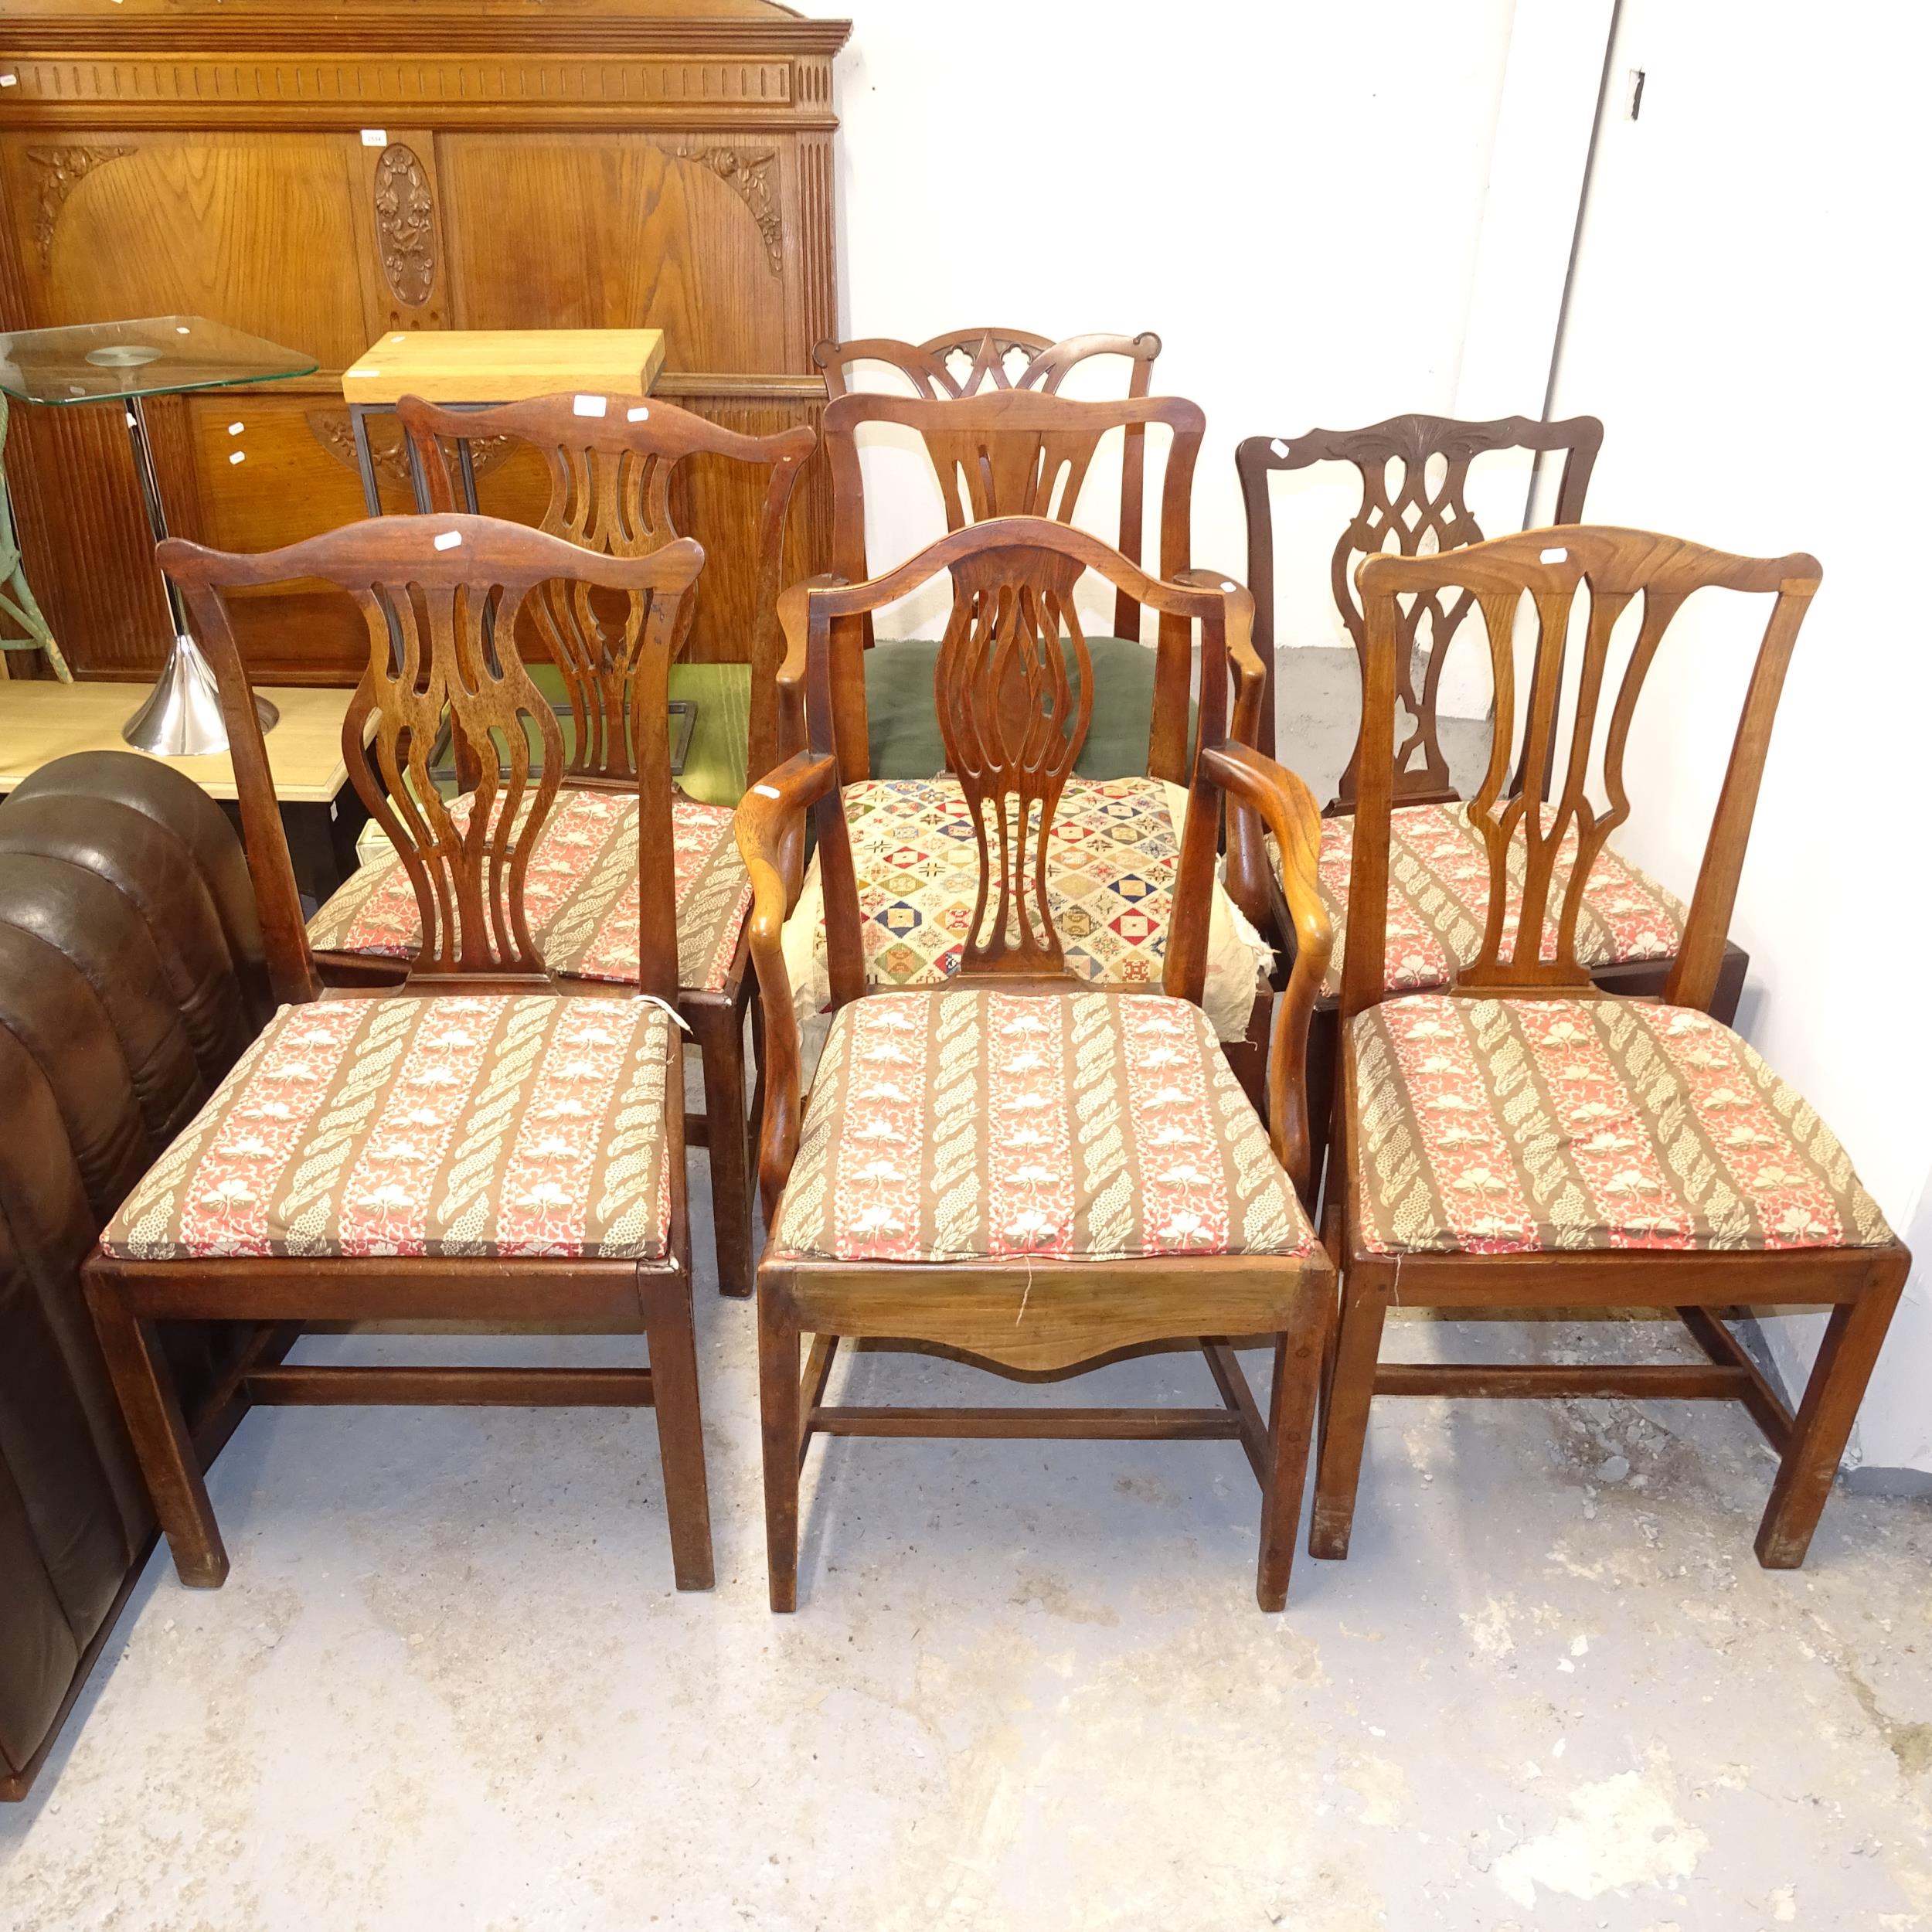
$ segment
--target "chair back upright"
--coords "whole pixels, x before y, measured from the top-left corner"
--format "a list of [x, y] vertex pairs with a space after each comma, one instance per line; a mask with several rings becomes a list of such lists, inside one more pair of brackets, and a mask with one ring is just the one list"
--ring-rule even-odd
[[[1115, 428], [1139, 432], [1157, 423], [1171, 431], [1161, 504], [1159, 579], [1172, 582], [1189, 568], [1192, 480], [1206, 421], [1199, 406], [1180, 399], [1134, 399], [1122, 402], [1083, 402], [1033, 389], [1003, 388], [952, 400], [908, 399], [869, 393], [849, 394], [828, 405], [822, 426], [832, 478], [834, 571], [851, 583], [866, 580], [867, 560], [858, 427], [867, 423], [890, 423], [910, 430], [921, 437], [940, 484], [948, 529], [955, 532], [992, 517], [1047, 517], [1069, 526], [1101, 439]], [[1158, 611], [1160, 623], [1148, 770], [1153, 775], [1185, 784], [1189, 766], [1188, 705], [1192, 668], [1185, 642], [1188, 625]], [[853, 656], [841, 686], [845, 717], [838, 741], [845, 777], [868, 776], [870, 760], [862, 667], [855, 655], [870, 632], [863, 619], [852, 628]], [[1138, 638], [1142, 607], [1128, 587], [1116, 586], [1115, 633]], [[1111, 553], [1138, 563], [1124, 547]]]
[[[755, 779], [779, 756], [776, 675], [783, 648], [776, 612], [790, 505], [801, 469], [817, 445], [815, 431], [803, 423], [764, 437], [743, 434], [668, 403], [639, 396], [579, 393], [551, 395], [481, 410], [450, 410], [413, 396], [402, 399], [396, 410], [434, 510], [453, 512], [459, 502], [449, 461], [468, 438], [527, 444], [542, 457], [549, 485], [540, 529], [605, 556], [645, 556], [678, 539], [686, 514], [684, 463], [692, 457], [716, 457], [767, 471], [757, 526], [755, 606], [740, 626], [750, 652], [751, 699], [748, 772]], [[563, 680], [574, 723], [567, 774], [573, 784], [628, 786], [636, 777], [634, 748], [625, 731], [631, 665], [648, 617], [647, 597], [633, 597], [624, 624], [587, 624], [583, 611], [560, 610], [559, 599], [581, 604], [589, 590], [555, 581], [530, 600], [526, 617]], [[684, 601], [673, 656], [685, 651], [697, 608], [695, 598]], [[586, 644], [595, 644], [595, 657], [580, 655]]]
[[[1706, 588], [1771, 597], [1679, 950], [1661, 995], [1665, 1003], [1710, 1011], [1774, 719], [1791, 649], [1821, 574], [1816, 559], [1801, 553], [1768, 560], [1735, 556], [1672, 537], [1597, 525], [1533, 530], [1423, 557], [1371, 555], [1355, 570], [1364, 614], [1364, 702], [1354, 824], [1349, 926], [1340, 1001], [1343, 1022], [1384, 998], [1389, 852], [1400, 665], [1410, 634], [1406, 600], [1455, 600], [1481, 613], [1497, 696], [1488, 768], [1468, 812], [1483, 840], [1488, 864], [1488, 922], [1479, 953], [1460, 973], [1453, 991], [1460, 995], [1601, 997], [1575, 951], [1579, 917], [1594, 862], [1631, 810], [1624, 762], [1638, 701], [1658, 649], [1689, 596]], [[1532, 798], [1508, 786], [1512, 752], [1519, 743], [1515, 637], [1527, 600], [1534, 641], [1517, 768], [1550, 772], [1554, 798]], [[1634, 604], [1639, 606], [1634, 638], [1620, 674], [1611, 675], [1611, 635]], [[1575, 695], [1566, 724], [1560, 716], [1566, 651], [1577, 660]], [[1581, 643], [1573, 638], [1580, 591], [1588, 591]]]
[[[1478, 423], [1410, 413], [1350, 432], [1315, 430], [1291, 439], [1250, 437], [1236, 451], [1249, 535], [1248, 581], [1257, 603], [1256, 643], [1270, 679], [1263, 712], [1262, 749], [1272, 752], [1275, 743], [1274, 692], [1276, 601], [1270, 474], [1338, 461], [1353, 465], [1360, 479], [1361, 501], [1330, 556], [1330, 581], [1337, 610], [1359, 655], [1366, 630], [1354, 573], [1362, 558], [1391, 550], [1403, 556], [1426, 555], [1481, 541], [1485, 535], [1468, 502], [1468, 474], [1476, 458], [1514, 450], [1564, 454], [1554, 522], [1578, 523], [1604, 428], [1592, 416], [1548, 422], [1517, 416]], [[1440, 681], [1450, 644], [1471, 608], [1467, 598], [1417, 598], [1403, 609], [1404, 637], [1396, 675], [1406, 718], [1395, 775], [1398, 804], [1422, 804], [1456, 799], [1437, 730]], [[1359, 738], [1329, 809], [1341, 813], [1352, 808], [1359, 781]]]
[[[393, 845], [415, 892], [423, 936], [406, 985], [549, 985], [529, 930], [524, 896], [527, 868], [563, 774], [562, 734], [556, 715], [515, 651], [498, 648], [534, 596], [560, 586], [547, 607], [574, 631], [593, 588], [647, 600], [631, 682], [630, 736], [637, 753], [641, 992], [675, 1002], [678, 985], [667, 704], [670, 650], [704, 553], [687, 538], [637, 558], [604, 556], [528, 526], [464, 515], [372, 519], [266, 553], [229, 554], [172, 538], [158, 546], [158, 562], [185, 596], [220, 689], [251, 873], [262, 915], [270, 981], [278, 1000], [310, 1000], [320, 992], [250, 683], [229, 619], [230, 595], [275, 587], [334, 586], [362, 611], [369, 637], [369, 665], [343, 724], [345, 764], [362, 801]], [[445, 723], [478, 780], [473, 796], [457, 810], [440, 796], [430, 773], [432, 750]], [[597, 647], [573, 638], [571, 648], [593, 658]]]

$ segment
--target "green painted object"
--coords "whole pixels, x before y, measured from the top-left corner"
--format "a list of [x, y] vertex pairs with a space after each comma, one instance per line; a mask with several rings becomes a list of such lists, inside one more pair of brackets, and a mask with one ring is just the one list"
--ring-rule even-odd
[[[680, 662], [669, 668], [669, 697], [694, 702], [697, 708], [692, 736], [678, 784], [685, 795], [702, 803], [736, 807], [747, 788], [751, 668], [746, 664]], [[534, 683], [555, 705], [568, 703], [562, 674], [552, 665], [532, 663], [528, 666]], [[567, 714], [560, 717], [567, 757], [572, 748], [571, 722]]]
[[[885, 779], [930, 778], [944, 768], [947, 761], [934, 700], [934, 674], [940, 647], [937, 639], [881, 641], [864, 655], [872, 776]], [[1157, 653], [1134, 640], [1108, 636], [1087, 640], [1096, 676], [1096, 699], [1087, 735], [1075, 767], [1077, 776], [1092, 781], [1145, 774], [1154, 699]], [[1079, 702], [1078, 668], [1069, 662], [1073, 702]], [[1190, 742], [1195, 707], [1190, 703]]]

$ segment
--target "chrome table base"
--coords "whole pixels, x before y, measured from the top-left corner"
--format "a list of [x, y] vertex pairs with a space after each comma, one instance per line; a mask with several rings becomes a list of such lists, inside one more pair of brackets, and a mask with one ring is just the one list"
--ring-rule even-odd
[[[202, 755], [227, 750], [230, 743], [215, 675], [188, 629], [185, 611], [177, 588], [163, 572], [162, 580], [175, 638], [167, 662], [153, 689], [122, 730], [123, 740], [137, 749], [163, 757]], [[134, 463], [152, 535], [157, 545], [168, 536], [141, 400], [134, 396], [127, 404], [127, 422]], [[273, 728], [280, 716], [275, 706], [258, 696], [254, 702], [263, 731]]]

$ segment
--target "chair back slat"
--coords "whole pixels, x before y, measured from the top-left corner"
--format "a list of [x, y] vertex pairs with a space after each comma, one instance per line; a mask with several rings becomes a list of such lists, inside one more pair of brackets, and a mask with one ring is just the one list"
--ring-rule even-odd
[[[1064, 972], [1066, 961], [1046, 894], [1046, 842], [1056, 806], [1086, 736], [1093, 704], [1091, 664], [1072, 594], [1082, 568], [1074, 559], [1022, 550], [986, 551], [954, 566], [954, 602], [938, 658], [936, 691], [949, 769], [961, 783], [981, 855], [978, 891], [962, 957], [962, 975], [1005, 970]], [[1000, 848], [997, 868], [988, 862], [989, 820]], [[1073, 702], [1069, 657], [1077, 669], [1080, 699]], [[996, 877], [998, 893], [988, 918], [988, 886]]]
[[[563, 742], [556, 715], [509, 641], [527, 601], [546, 587], [604, 590], [648, 600], [633, 672], [628, 732], [638, 750], [643, 990], [674, 998], [677, 988], [668, 746], [664, 713], [671, 644], [703, 553], [687, 538], [636, 559], [605, 557], [527, 526], [451, 514], [371, 519], [270, 553], [236, 556], [169, 539], [157, 554], [187, 599], [221, 691], [250, 860], [278, 997], [313, 998], [316, 983], [259, 725], [229, 617], [228, 596], [234, 592], [320, 580], [346, 594], [362, 611], [369, 639], [369, 665], [345, 722], [344, 754], [352, 783], [396, 850], [415, 893], [422, 934], [410, 978], [547, 981], [529, 927], [524, 893], [528, 869], [563, 774]], [[445, 726], [475, 786], [466, 801], [445, 801], [430, 770], [434, 747]]]
[[[1488, 919], [1481, 947], [1455, 981], [1457, 992], [1485, 997], [1513, 992], [1591, 995], [1590, 974], [1577, 957], [1577, 932], [1591, 873], [1611, 835], [1631, 815], [1625, 759], [1638, 702], [1658, 651], [1689, 597], [1702, 588], [1770, 595], [1772, 600], [1679, 949], [1663, 995], [1668, 1002], [1709, 1009], [1732, 912], [1775, 708], [1796, 634], [1820, 577], [1816, 560], [1801, 553], [1770, 560], [1737, 556], [1668, 536], [1604, 526], [1575, 526], [1529, 532], [1423, 558], [1371, 556], [1356, 570], [1365, 617], [1363, 718], [1342, 1009], [1349, 1016], [1384, 997], [1389, 845], [1396, 786], [1393, 755], [1405, 597], [1466, 598], [1481, 615], [1496, 691], [1495, 731], [1487, 773], [1466, 810], [1488, 857]], [[1522, 630], [1533, 630], [1527, 694], [1519, 730], [1517, 648]], [[1612, 677], [1612, 641], [1634, 604], [1638, 620], [1627, 662]], [[1519, 767], [1550, 774], [1542, 787], [1509, 789], [1511, 749], [1520, 742]], [[1567, 719], [1560, 716], [1570, 662], [1576, 673]], [[1574, 641], [1580, 592], [1588, 598], [1580, 644]]]
[[[539, 527], [549, 533], [614, 558], [648, 556], [682, 535], [686, 459], [714, 456], [768, 471], [757, 531], [756, 612], [750, 638], [752, 711], [748, 771], [754, 779], [777, 761], [778, 734], [775, 682], [781, 651], [776, 612], [788, 509], [800, 471], [817, 445], [814, 430], [801, 424], [764, 437], [745, 434], [662, 401], [638, 396], [591, 393], [551, 395], [483, 410], [451, 410], [413, 396], [402, 399], [397, 411], [436, 509], [454, 510], [457, 499], [448, 457], [458, 439], [499, 439], [529, 444], [543, 460], [549, 491]], [[637, 651], [649, 619], [649, 594], [637, 594], [614, 615], [602, 613], [593, 587], [556, 582], [541, 587], [526, 606], [526, 621], [563, 679], [574, 728], [568, 771], [573, 782], [627, 785], [636, 777], [635, 749], [628, 733], [629, 690]], [[673, 655], [685, 651], [697, 611], [695, 598], [682, 600]]]
[[[1564, 454], [1555, 521], [1578, 522], [1604, 430], [1598, 419], [1584, 416], [1549, 423], [1517, 416], [1479, 423], [1411, 413], [1351, 432], [1317, 429], [1292, 439], [1249, 437], [1236, 450], [1249, 535], [1249, 581], [1257, 602], [1257, 646], [1272, 674], [1276, 634], [1274, 548], [1270, 475], [1336, 461], [1352, 464], [1361, 481], [1360, 503], [1330, 553], [1330, 582], [1337, 611], [1359, 655], [1366, 629], [1354, 574], [1363, 557], [1387, 553], [1416, 556], [1463, 547], [1485, 539], [1468, 495], [1471, 466], [1481, 457], [1515, 449]], [[1400, 607], [1398, 693], [1403, 708], [1395, 754], [1397, 803], [1420, 804], [1457, 796], [1440, 743], [1438, 717], [1442, 675], [1451, 641], [1474, 611], [1474, 600], [1458, 592], [1410, 596]], [[1339, 783], [1332, 810], [1347, 811], [1357, 795], [1359, 742]], [[1273, 703], [1264, 705], [1263, 749], [1273, 748]], [[1439, 461], [1442, 474], [1432, 481], [1430, 471]]]

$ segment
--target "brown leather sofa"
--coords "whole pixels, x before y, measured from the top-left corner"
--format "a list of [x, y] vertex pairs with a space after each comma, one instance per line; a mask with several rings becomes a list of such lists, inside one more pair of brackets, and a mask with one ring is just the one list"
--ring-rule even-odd
[[[270, 1012], [259, 924], [240, 842], [219, 807], [178, 772], [130, 753], [76, 755], [43, 768], [0, 804], [0, 1799], [24, 1796], [114, 1624], [154, 1540], [153, 1519], [100, 1359], [77, 1273], [102, 1223], [260, 1030]], [[163, 1333], [206, 1458], [212, 1457], [241, 1413], [233, 1387], [246, 1335], [204, 1325]]]

